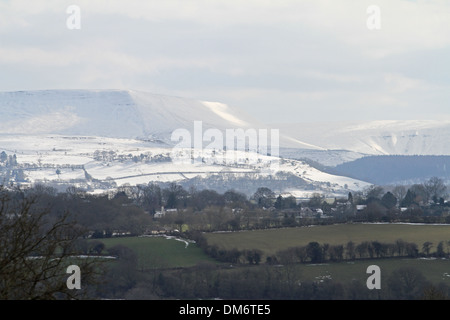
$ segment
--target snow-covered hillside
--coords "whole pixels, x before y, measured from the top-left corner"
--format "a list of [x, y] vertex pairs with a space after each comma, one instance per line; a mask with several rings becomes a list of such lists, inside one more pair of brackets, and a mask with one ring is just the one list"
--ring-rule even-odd
[[[221, 103], [200, 101], [133, 91], [107, 90], [51, 90], [45, 91], [0, 92], [0, 152], [6, 152], [0, 160], [0, 175], [5, 181], [26, 184], [46, 183], [59, 188], [74, 185], [93, 192], [102, 192], [126, 185], [173, 182], [197, 181], [201, 185], [209, 188], [211, 182], [238, 188], [242, 191], [255, 192], [247, 184], [270, 187], [279, 192], [289, 191], [299, 195], [321, 192], [330, 196], [345, 195], [350, 190], [360, 190], [370, 184], [354, 179], [325, 173], [298, 159], [278, 158], [278, 154], [274, 154], [267, 137], [268, 147], [267, 152], [259, 154], [243, 149], [234, 153], [228, 148], [216, 148], [208, 150], [216, 157], [225, 161], [213, 161], [205, 154], [198, 155], [198, 146], [193, 141], [195, 162], [179, 163], [173, 147], [179, 144], [171, 140], [172, 133], [178, 129], [190, 131], [195, 136], [195, 121], [202, 121], [201, 135], [211, 128], [226, 135], [227, 129], [253, 129], [261, 139], [260, 130], [265, 128], [272, 137], [269, 126], [260, 123], [238, 109]], [[280, 149], [299, 150], [304, 153], [322, 152], [324, 149], [280, 133]], [[205, 140], [202, 148], [213, 140]], [[268, 164], [277, 163], [276, 170]]]
[[[239, 109], [222, 103], [202, 101], [129, 90], [46, 90], [39, 91], [0, 92], [0, 134], [58, 134], [76, 136], [96, 136], [118, 138], [159, 140], [171, 144], [171, 136], [173, 131], [177, 129], [185, 129], [193, 132], [194, 121], [201, 121], [203, 130], [213, 128], [223, 132], [227, 129], [269, 129], [266, 125], [260, 123]], [[280, 144], [285, 147], [313, 149], [322, 149], [289, 137], [280, 136]]]
[[[4, 152], [9, 156], [15, 155], [16, 163], [8, 165], [0, 161], [0, 175], [3, 174], [3, 178], [26, 185], [40, 183], [51, 185], [62, 190], [72, 185], [94, 192], [105, 192], [120, 186], [154, 183], [179, 182], [202, 178], [239, 179], [239, 189], [245, 191], [245, 181], [263, 179], [269, 188], [273, 182], [283, 187], [274, 190], [285, 191], [285, 187], [296, 194], [310, 194], [314, 192], [320, 192], [331, 196], [344, 195], [350, 190], [360, 190], [369, 185], [365, 182], [345, 177], [328, 174], [316, 169], [301, 161], [258, 155], [260, 161], [248, 161], [250, 153], [236, 151], [237, 158], [244, 161], [230, 161], [211, 163], [204, 161], [199, 163], [189, 162], [180, 164], [172, 158], [172, 148], [148, 141], [115, 138], [51, 135], [0, 135], [0, 152]], [[265, 168], [272, 162], [276, 164], [276, 171], [268, 172]], [[235, 157], [235, 153], [224, 153], [229, 157]], [[246, 190], [250, 193], [256, 190]], [[289, 180], [295, 184], [289, 184]]]
[[412, 120], [410, 121], [388, 121], [354, 122], [300, 123], [275, 125], [275, 127], [282, 127], [281, 132], [287, 135], [292, 136], [307, 143], [310, 143], [326, 149], [335, 150], [346, 150], [363, 154], [376, 155], [450, 155], [450, 150], [448, 143], [450, 140], [450, 121]]
[[[359, 190], [367, 186], [366, 182], [325, 173], [323, 165], [334, 166], [370, 155], [450, 155], [450, 121], [393, 121], [306, 123], [267, 125], [261, 123], [237, 108], [222, 103], [201, 101], [128, 90], [48, 90], [40, 91], [0, 92], [0, 152], [5, 151], [8, 157], [16, 155], [17, 163], [0, 159], [0, 173], [5, 180], [32, 183], [52, 183], [58, 185], [74, 184], [92, 191], [107, 190], [124, 184], [137, 185], [151, 182], [194, 181], [206, 186], [207, 181], [228, 186], [230, 181], [245, 189], [245, 184], [272, 183], [261, 178], [267, 169], [260, 165], [269, 159], [278, 159], [280, 164], [272, 184], [281, 192], [283, 188], [297, 194], [319, 191], [328, 194], [344, 194], [349, 190]], [[270, 152], [256, 155], [260, 163], [251, 163], [244, 159], [253, 157], [249, 149], [238, 155], [245, 162], [235, 163], [195, 163], [181, 164], [174, 162], [172, 151], [179, 142], [171, 141], [172, 133], [178, 129], [190, 131], [195, 141], [195, 121], [202, 121], [201, 136], [210, 128], [225, 134], [228, 129], [253, 129], [259, 134], [261, 129], [279, 129], [280, 159]], [[214, 148], [215, 154], [222, 157], [226, 148]], [[205, 139], [200, 147], [204, 147], [214, 140]]]
[[60, 134], [77, 136], [97, 136], [121, 138], [148, 138], [155, 135], [159, 138], [167, 138], [175, 128], [189, 128], [194, 120], [203, 120], [205, 126], [211, 125], [220, 128], [230, 126], [250, 126], [251, 122], [243, 114], [241, 119], [236, 119], [226, 105], [215, 105], [181, 98], [155, 95], [132, 91], [106, 90], [95, 91], [89, 90], [51, 90], [47, 91], [9, 92], [0, 93], [0, 111], [1, 133], [40, 134]]

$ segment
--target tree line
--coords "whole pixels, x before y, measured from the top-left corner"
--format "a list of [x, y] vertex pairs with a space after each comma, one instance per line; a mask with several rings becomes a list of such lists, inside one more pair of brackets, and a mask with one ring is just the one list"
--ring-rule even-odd
[[419, 300], [448, 299], [450, 292], [450, 288], [446, 283], [433, 284], [425, 278], [421, 271], [411, 267], [399, 267], [384, 277], [382, 290], [368, 290], [366, 283], [360, 280], [355, 280], [344, 282], [332, 279], [305, 279], [299, 266], [281, 268], [267, 265], [249, 268], [225, 269], [209, 263], [203, 263], [188, 269], [156, 272], [144, 280], [136, 282], [134, 286], [122, 296], [126, 299], [210, 299], [218, 298], [222, 299], [301, 300]]
[[[259, 187], [251, 197], [233, 190], [229, 190], [221, 194], [216, 191], [207, 189], [199, 190], [192, 188], [188, 190], [172, 182], [165, 187], [154, 184], [133, 187], [129, 186], [121, 187], [114, 193], [99, 195], [90, 194], [71, 186], [64, 192], [59, 192], [55, 189], [44, 185], [37, 185], [22, 192], [27, 195], [36, 195], [42, 205], [50, 205], [50, 213], [56, 215], [60, 212], [69, 211], [75, 221], [95, 234], [95, 238], [107, 237], [117, 234], [140, 235], [150, 230], [165, 228], [182, 232], [188, 229], [208, 232], [213, 231], [231, 231], [303, 226], [314, 224], [328, 224], [352, 222], [405, 222], [450, 223], [449, 204], [440, 200], [424, 205], [425, 193], [435, 199], [443, 199], [446, 188], [440, 179], [431, 179], [421, 187], [417, 185], [410, 188], [396, 187], [387, 192], [381, 187], [373, 186], [361, 192], [349, 192], [347, 197], [330, 202], [323, 195], [313, 194], [309, 200], [300, 202], [290, 195], [280, 195], [265, 187]], [[154, 219], [154, 214], [162, 209], [177, 209], [158, 219]], [[402, 199], [403, 204], [407, 204], [411, 200], [410, 206], [401, 209], [397, 199]], [[363, 209], [357, 209], [361, 204], [365, 205]], [[8, 190], [12, 195], [15, 190]]]
[[[345, 245], [331, 245], [327, 243], [321, 244], [317, 242], [311, 242], [304, 246], [292, 247], [278, 252], [273, 256], [268, 257], [268, 261], [272, 263], [290, 264], [295, 263], [313, 263], [336, 262], [341, 262], [345, 260], [374, 259], [401, 257], [415, 258], [422, 257], [436, 257], [443, 258], [449, 256], [450, 241], [440, 241], [435, 252], [431, 252], [433, 243], [428, 241], [424, 242], [421, 248], [415, 243], [399, 239], [392, 243], [386, 243], [378, 241], [364, 241], [358, 244], [350, 241]], [[447, 243], [447, 251], [444, 250], [444, 243]]]
[[358, 244], [351, 241], [344, 245], [341, 244], [337, 245], [325, 243], [321, 244], [315, 241], [310, 242], [304, 246], [291, 247], [287, 249], [278, 251], [273, 255], [267, 255], [264, 261], [263, 261], [264, 253], [258, 249], [253, 249], [239, 250], [236, 248], [227, 249], [216, 245], [210, 245], [202, 233], [198, 232], [194, 232], [188, 234], [207, 255], [219, 261], [235, 264], [241, 264], [258, 265], [262, 262], [269, 265], [285, 265], [301, 263], [316, 263], [333, 262], [352, 261], [360, 259], [372, 259], [402, 257], [414, 258], [421, 257], [433, 257], [442, 258], [450, 256], [450, 241], [441, 241], [437, 244], [435, 252], [430, 251], [434, 244], [429, 241], [424, 242], [421, 248], [415, 243], [406, 241], [399, 239], [392, 243], [386, 243], [378, 241], [364, 241]]

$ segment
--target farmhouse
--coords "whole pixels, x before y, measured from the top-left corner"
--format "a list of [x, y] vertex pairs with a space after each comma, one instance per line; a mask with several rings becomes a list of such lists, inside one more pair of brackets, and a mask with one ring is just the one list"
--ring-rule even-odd
[[304, 218], [307, 217], [314, 217], [316, 214], [317, 213], [308, 207], [302, 207], [300, 213], [300, 217]]
[[179, 211], [176, 209], [165, 209], [163, 205], [161, 208], [161, 211], [156, 211], [155, 215], [154, 213], [154, 218], [158, 219], [163, 217], [168, 213], [176, 213]]
[[367, 205], [356, 205], [356, 209], [359, 213], [360, 212], [367, 208]]

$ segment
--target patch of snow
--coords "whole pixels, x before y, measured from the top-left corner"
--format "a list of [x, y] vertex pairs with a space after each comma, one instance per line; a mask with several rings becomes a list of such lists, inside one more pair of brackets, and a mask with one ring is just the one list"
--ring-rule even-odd
[[183, 242], [185, 245], [185, 249], [188, 248], [189, 244], [192, 244], [197, 243], [194, 240], [186, 239], [173, 236], [163, 235], [144, 235], [139, 237], [163, 237], [167, 239], [168, 240], [173, 240]]

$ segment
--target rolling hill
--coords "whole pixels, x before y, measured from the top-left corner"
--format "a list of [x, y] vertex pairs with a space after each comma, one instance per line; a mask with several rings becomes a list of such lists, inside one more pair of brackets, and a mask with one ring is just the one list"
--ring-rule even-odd
[[[185, 183], [190, 181], [203, 188], [233, 188], [250, 195], [260, 186], [267, 186], [280, 193], [289, 192], [301, 198], [317, 191], [331, 196], [347, 194], [349, 190], [360, 190], [370, 183], [323, 172], [301, 160], [281, 158], [274, 154], [241, 149], [235, 151], [219, 148], [209, 149], [214, 155], [199, 152], [198, 147], [205, 148], [205, 141], [191, 149], [191, 144], [184, 148], [190, 155], [187, 162], [181, 163], [174, 161], [178, 155], [174, 150], [177, 142], [172, 141], [172, 133], [179, 129], [189, 131], [195, 137], [195, 121], [202, 121], [202, 135], [212, 128], [217, 132], [225, 132], [229, 129], [253, 130], [259, 134], [261, 129], [270, 129], [240, 110], [217, 102], [208, 102], [127, 90], [49, 90], [41, 91], [0, 92], [0, 152], [5, 151], [8, 160], [0, 163], [0, 173], [3, 181], [26, 185], [40, 183], [51, 185], [62, 190], [73, 185], [91, 192], [103, 192], [125, 185], [178, 182]], [[320, 152], [324, 149], [280, 133], [280, 147], [301, 152]], [[278, 164], [275, 171], [271, 166], [272, 162]]]

